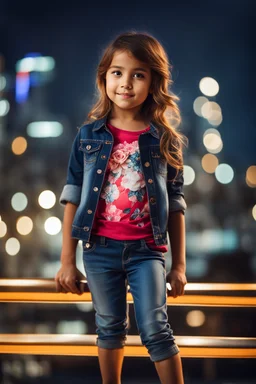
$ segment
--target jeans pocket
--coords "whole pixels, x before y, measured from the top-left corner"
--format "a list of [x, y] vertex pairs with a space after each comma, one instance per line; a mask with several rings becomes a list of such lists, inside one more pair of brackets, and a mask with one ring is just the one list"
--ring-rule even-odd
[[88, 254], [94, 251], [96, 247], [97, 243], [95, 242], [83, 242], [83, 254]]

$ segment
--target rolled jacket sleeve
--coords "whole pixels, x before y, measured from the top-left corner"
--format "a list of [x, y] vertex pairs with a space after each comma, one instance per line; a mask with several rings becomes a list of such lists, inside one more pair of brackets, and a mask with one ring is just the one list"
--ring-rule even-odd
[[83, 161], [84, 163], [83, 155], [83, 151], [79, 150], [80, 144], [80, 129], [73, 142], [70, 155], [68, 164], [67, 177], [66, 184], [63, 189], [60, 197], [59, 202], [61, 205], [65, 205], [68, 201], [76, 205], [80, 204], [83, 180]]
[[176, 170], [168, 164], [168, 173], [167, 186], [169, 202], [169, 212], [180, 211], [182, 211], [184, 214], [187, 207], [184, 197], [183, 187], [184, 183], [183, 170], [179, 170], [177, 175], [175, 178], [176, 172]]

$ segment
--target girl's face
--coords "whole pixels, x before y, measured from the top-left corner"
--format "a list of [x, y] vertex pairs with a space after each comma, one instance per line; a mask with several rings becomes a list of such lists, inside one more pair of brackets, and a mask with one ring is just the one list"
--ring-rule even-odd
[[136, 114], [140, 109], [149, 94], [152, 76], [149, 66], [138, 60], [130, 53], [126, 51], [117, 51], [114, 55], [111, 63], [106, 74], [106, 92], [109, 98], [113, 103], [114, 109], [128, 110]]

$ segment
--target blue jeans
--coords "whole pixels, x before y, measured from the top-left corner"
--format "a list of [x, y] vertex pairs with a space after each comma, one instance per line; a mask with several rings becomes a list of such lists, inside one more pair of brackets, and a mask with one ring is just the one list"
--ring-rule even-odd
[[142, 343], [147, 349], [152, 361], [158, 361], [166, 359], [180, 352], [174, 341], [173, 332], [168, 322], [166, 299], [166, 275], [164, 255], [160, 252], [150, 249], [144, 240], [135, 240], [123, 241], [115, 240], [101, 236], [92, 236], [90, 243], [83, 242], [83, 260], [89, 288], [91, 293], [96, 314], [95, 318], [97, 330], [97, 345], [102, 348], [110, 349], [124, 347], [127, 333], [127, 310], [126, 297], [128, 284], [133, 298], [136, 321]]

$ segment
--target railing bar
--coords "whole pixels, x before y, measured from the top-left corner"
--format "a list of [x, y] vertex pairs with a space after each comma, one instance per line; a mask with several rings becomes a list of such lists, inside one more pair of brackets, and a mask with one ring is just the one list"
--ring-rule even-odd
[[[0, 354], [21, 354], [38, 355], [79, 356], [98, 356], [98, 351], [97, 346], [74, 346], [70, 345], [66, 346], [40, 345], [22, 345], [19, 344], [15, 345], [0, 345]], [[255, 348], [242, 349], [238, 348], [218, 348], [184, 347], [179, 347], [180, 351], [181, 357], [198, 358], [256, 358], [256, 352]], [[124, 349], [124, 355], [128, 357], [149, 357], [146, 348], [143, 346], [126, 346]]]
[[[69, 303], [71, 304], [91, 302], [91, 294], [87, 292], [81, 295], [68, 293], [66, 294], [62, 293], [36, 292], [0, 292], [0, 302], [17, 303], [41, 303], [56, 304]], [[237, 307], [256, 307], [256, 297], [218, 296], [186, 295], [175, 298], [171, 296], [167, 297], [167, 305], [178, 306], [198, 306]], [[132, 295], [128, 292], [127, 297], [127, 303], [133, 303]]]
[[[185, 287], [185, 291], [246, 291], [256, 291], [256, 283], [188, 283]], [[32, 279], [0, 279], [0, 288], [23, 288], [25, 291], [25, 288], [38, 288], [42, 289], [43, 288], [52, 289], [53, 292], [56, 292], [55, 283], [53, 279], [36, 279], [30, 278]], [[85, 288], [87, 288], [87, 280], [82, 280], [79, 282], [84, 284]]]
[[[71, 334], [0, 334], [0, 345], [11, 345], [15, 344], [26, 345], [56, 345], [87, 346], [96, 345], [97, 335]], [[176, 343], [180, 347], [198, 347], [211, 348], [215, 347], [228, 348], [255, 348], [256, 352], [256, 338], [240, 337], [204, 336], [175, 336]], [[135, 346], [141, 346], [141, 338], [137, 335], [127, 335], [126, 345]]]

